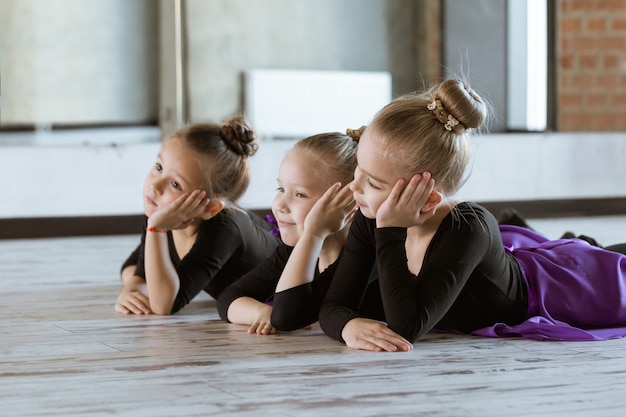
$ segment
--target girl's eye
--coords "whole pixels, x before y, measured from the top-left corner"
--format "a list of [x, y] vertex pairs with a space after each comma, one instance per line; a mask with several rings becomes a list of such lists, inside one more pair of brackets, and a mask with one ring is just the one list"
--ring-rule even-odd
[[161, 164], [157, 162], [155, 165], [155, 167], [156, 171], [161, 172], [162, 170], [163, 169]]
[[284, 193], [284, 188], [280, 187], [277, 187], [276, 191], [279, 192]]
[[368, 185], [377, 190], [380, 190], [380, 187], [375, 186], [372, 182], [368, 180]]
[[174, 181], [172, 181], [171, 184], [173, 188], [180, 190], [182, 190], [182, 188], [178, 182]]
[[306, 198], [307, 196], [305, 194], [298, 192], [295, 194], [297, 198]]

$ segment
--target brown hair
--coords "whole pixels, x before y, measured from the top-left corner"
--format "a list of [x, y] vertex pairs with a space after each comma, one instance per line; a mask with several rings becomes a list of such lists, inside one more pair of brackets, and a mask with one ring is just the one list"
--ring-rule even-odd
[[209, 198], [222, 198], [234, 203], [241, 197], [248, 187], [250, 179], [249, 169], [247, 157], [254, 155], [258, 148], [258, 142], [250, 124], [242, 116], [234, 116], [223, 124], [208, 123], [204, 124], [192, 124], [174, 133], [170, 138], [178, 138], [199, 155], [199, 162], [205, 173], [205, 187]]
[[466, 83], [458, 79], [448, 79], [421, 93], [413, 93], [395, 99], [376, 114], [370, 126], [379, 140], [386, 145], [388, 150], [383, 156], [388, 157], [393, 156], [395, 163], [412, 173], [430, 172], [440, 190], [447, 195], [452, 195], [462, 186], [466, 179], [466, 170], [470, 156], [468, 137], [472, 130], [481, 126], [486, 119], [488, 111], [486, 102]]
[[337, 132], [326, 133], [314, 135], [300, 140], [296, 143], [290, 152], [296, 151], [303, 151], [316, 160], [317, 172], [318, 176], [326, 179], [331, 183], [340, 182], [344, 185], [352, 181], [356, 164], [356, 153], [358, 141], [357, 135], [351, 132], [357, 132], [348, 130], [348, 134], [344, 134]]

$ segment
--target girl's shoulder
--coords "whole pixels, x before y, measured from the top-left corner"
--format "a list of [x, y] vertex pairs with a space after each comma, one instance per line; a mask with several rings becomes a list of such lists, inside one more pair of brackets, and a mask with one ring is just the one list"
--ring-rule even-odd
[[480, 258], [486, 256], [493, 247], [502, 246], [497, 222], [491, 213], [484, 207], [478, 204], [470, 202], [463, 202], [456, 205], [442, 221], [431, 242], [430, 248], [431, 256], [435, 253], [443, 259], [448, 259], [452, 256], [455, 260], [460, 256], [469, 256], [473, 258]]
[[453, 229], [461, 230], [476, 231], [478, 230], [490, 232], [498, 229], [497, 221], [491, 212], [487, 209], [479, 204], [472, 202], [462, 202], [455, 205], [442, 223], [442, 226], [448, 227], [449, 226]]
[[210, 219], [203, 222], [206, 225], [219, 223], [224, 224], [243, 225], [260, 227], [265, 229], [270, 227], [269, 223], [260, 218], [260, 217], [252, 212], [242, 208], [236, 207], [226, 207], [220, 211], [220, 212]]
[[240, 236], [245, 241], [260, 241], [267, 242], [268, 245], [276, 247], [280, 242], [280, 238], [272, 233], [273, 225], [253, 212], [237, 207], [227, 207], [222, 210], [216, 215], [210, 219], [203, 222], [200, 231], [202, 234], [211, 233], [225, 233]]

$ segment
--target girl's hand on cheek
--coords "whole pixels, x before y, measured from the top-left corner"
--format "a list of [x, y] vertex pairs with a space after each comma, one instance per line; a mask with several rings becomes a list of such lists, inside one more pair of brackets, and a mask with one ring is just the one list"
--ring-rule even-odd
[[326, 238], [327, 236], [340, 230], [351, 222], [356, 212], [356, 204], [354, 200], [352, 192], [348, 184], [340, 189], [341, 185], [339, 182], [330, 187], [318, 201], [314, 205], [306, 216], [304, 224], [304, 229], [309, 231], [314, 235], [322, 239]]
[[178, 197], [177, 199], [155, 211], [148, 219], [148, 226], [161, 230], [172, 230], [185, 228], [196, 218], [201, 216], [204, 212], [210, 201], [206, 196], [206, 192], [201, 190], [194, 190], [191, 194], [185, 193]]
[[387, 198], [381, 205], [377, 211], [376, 215], [377, 227], [409, 227], [421, 224], [433, 216], [435, 212], [436, 205], [430, 208], [425, 207], [434, 189], [434, 181], [431, 177], [430, 173], [426, 172], [422, 174], [417, 174], [412, 177], [408, 183], [403, 179], [398, 180]]

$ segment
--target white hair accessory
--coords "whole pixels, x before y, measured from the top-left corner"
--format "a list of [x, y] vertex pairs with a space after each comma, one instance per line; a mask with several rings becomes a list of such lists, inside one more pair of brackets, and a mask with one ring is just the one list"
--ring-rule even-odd
[[451, 114], [447, 113], [443, 107], [440, 100], [434, 100], [426, 105], [427, 109], [433, 112], [441, 122], [444, 126], [447, 131], [452, 131], [455, 126], [459, 125], [460, 122]]
[[448, 119], [444, 126], [446, 130], [450, 131], [454, 128], [453, 127], [459, 124], [459, 121], [450, 114], [448, 115]]

